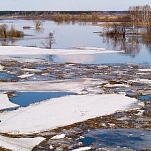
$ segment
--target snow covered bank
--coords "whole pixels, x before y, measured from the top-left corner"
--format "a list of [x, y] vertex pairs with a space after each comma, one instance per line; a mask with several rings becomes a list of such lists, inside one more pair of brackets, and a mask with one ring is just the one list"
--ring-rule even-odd
[[42, 141], [46, 138], [41, 137], [29, 138], [13, 138], [5, 137], [0, 135], [0, 146], [14, 151], [30, 151], [37, 145]]
[[33, 55], [44, 54], [57, 55], [61, 54], [61, 55], [78, 54], [89, 54], [106, 53], [116, 53], [120, 51], [115, 51], [107, 50], [103, 48], [96, 48], [96, 50], [93, 46], [93, 49], [87, 48], [80, 50], [78, 48], [76, 49], [45, 49], [33, 47], [29, 47], [15, 46], [0, 46], [0, 55]]
[[0, 124], [0, 132], [10, 133], [17, 134], [22, 134], [26, 133], [26, 134], [49, 130], [59, 127], [69, 125], [78, 122], [97, 117], [104, 115], [111, 114], [119, 110], [124, 110], [129, 108], [133, 103], [137, 103], [137, 99], [127, 97], [121, 94], [105, 94], [103, 95], [84, 95], [66, 96], [64, 97], [51, 99], [25, 108], [21, 108], [15, 111], [7, 112], [0, 114], [1, 123]]
[[7, 94], [0, 94], [0, 110], [7, 109], [8, 108], [12, 108], [19, 107], [19, 105], [12, 103], [9, 101]]

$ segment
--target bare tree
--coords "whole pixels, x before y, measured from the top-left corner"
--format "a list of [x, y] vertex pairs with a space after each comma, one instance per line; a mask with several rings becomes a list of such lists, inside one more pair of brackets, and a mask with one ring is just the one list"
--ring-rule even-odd
[[42, 45], [47, 49], [51, 49], [53, 44], [55, 43], [54, 33], [50, 32], [48, 36], [45, 40], [45, 41], [42, 42]]
[[146, 6], [131, 6], [129, 9], [131, 20], [132, 26], [135, 27], [136, 27], [140, 24], [144, 24], [148, 25], [150, 22], [151, 11], [151, 7], [148, 5], [144, 5]]
[[43, 23], [39, 20], [35, 20], [35, 29], [38, 33], [39, 32], [43, 31], [42, 24]]

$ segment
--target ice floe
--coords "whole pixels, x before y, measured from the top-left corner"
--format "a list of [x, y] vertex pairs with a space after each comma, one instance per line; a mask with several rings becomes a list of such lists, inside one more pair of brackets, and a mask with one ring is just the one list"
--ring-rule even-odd
[[27, 74], [20, 75], [16, 77], [23, 78], [27, 78], [33, 76], [34, 76], [34, 74], [30, 74], [26, 73]]
[[61, 139], [65, 138], [66, 134], [62, 134], [54, 136], [50, 139]]
[[5, 67], [4, 66], [0, 65], [0, 71], [4, 71], [3, 70]]
[[24, 68], [21, 70], [26, 71], [30, 71], [39, 72], [42, 71], [37, 69], [31, 68]]
[[0, 94], [0, 110], [6, 109], [9, 108], [14, 108], [19, 107], [19, 105], [12, 103], [9, 101], [7, 94]]
[[94, 79], [84, 78], [80, 78], [82, 79], [74, 80], [63, 80], [45, 81], [41, 81], [23, 82], [0, 82], [1, 90], [5, 90], [7, 91], [11, 90], [18, 91], [65, 91], [79, 93], [84, 89], [88, 87], [93, 87], [91, 86], [97, 85], [102, 82], [105, 82], [101, 80], [99, 81], [91, 81]]
[[80, 147], [80, 148], [72, 150], [73, 151], [87, 151], [93, 149], [90, 147]]
[[133, 80], [128, 80], [131, 82], [137, 82], [142, 83], [151, 84], [151, 80], [147, 79], [137, 79]]
[[134, 103], [139, 103], [137, 102], [139, 101], [134, 98], [130, 98], [120, 94], [106, 94], [102, 95], [79, 95], [67, 96], [58, 98], [54, 98], [40, 103], [23, 108], [19, 108], [19, 109], [14, 111], [1, 113], [0, 116], [1, 121], [0, 126], [0, 132], [4, 133], [19, 134], [27, 134], [39, 132], [49, 130], [60, 127], [68, 125], [89, 119], [105, 115], [111, 114], [117, 111], [129, 109], [130, 106]]
[[15, 151], [30, 151], [37, 145], [42, 141], [46, 139], [42, 137], [28, 138], [15, 138], [5, 137], [0, 135], [0, 146], [5, 148], [8, 149]]
[[151, 72], [151, 68], [146, 68], [148, 69], [138, 69], [139, 71], [146, 72]]
[[108, 88], [112, 87], [129, 87], [129, 85], [125, 84], [107, 84], [103, 86]]

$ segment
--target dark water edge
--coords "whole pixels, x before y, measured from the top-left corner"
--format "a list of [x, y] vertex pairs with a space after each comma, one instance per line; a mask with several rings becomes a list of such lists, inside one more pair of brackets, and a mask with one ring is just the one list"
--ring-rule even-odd
[[11, 97], [10, 100], [11, 102], [21, 106], [22, 107], [26, 107], [32, 104], [36, 103], [49, 99], [61, 97], [69, 95], [74, 95], [77, 93], [65, 92], [17, 92], [16, 91], [15, 96]]
[[139, 150], [146, 149], [150, 148], [151, 150], [151, 131], [142, 130], [134, 129], [105, 129], [103, 130], [97, 130], [91, 131], [83, 136], [84, 138], [80, 140], [83, 144], [87, 146], [91, 146], [97, 148], [102, 148], [106, 147], [107, 148], [122, 149], [122, 148], [127, 149]]

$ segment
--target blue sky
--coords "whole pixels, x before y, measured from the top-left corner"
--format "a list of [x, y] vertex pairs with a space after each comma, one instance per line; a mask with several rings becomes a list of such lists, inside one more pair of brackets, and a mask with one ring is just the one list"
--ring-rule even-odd
[[126, 10], [130, 7], [128, 6], [139, 5], [147, 5], [145, 4], [151, 5], [151, 0], [0, 0], [0, 10], [51, 10], [49, 11], [58, 10], [96, 10], [100, 11], [107, 10]]

